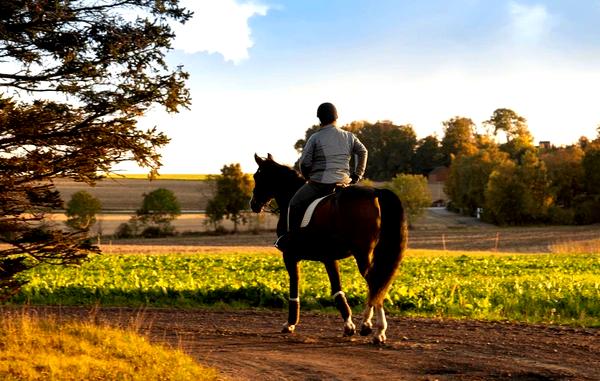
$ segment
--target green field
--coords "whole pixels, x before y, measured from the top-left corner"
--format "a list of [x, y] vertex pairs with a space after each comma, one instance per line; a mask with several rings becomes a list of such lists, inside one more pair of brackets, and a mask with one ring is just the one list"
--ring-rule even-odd
[[[600, 256], [588, 254], [568, 255], [546, 254], [497, 254], [423, 251], [412, 250], [404, 261], [398, 277], [389, 293], [386, 309], [395, 314], [486, 319], [506, 319], [518, 321], [553, 323], [588, 326], [600, 326]], [[179, 307], [218, 306], [282, 308], [286, 305], [288, 281], [281, 256], [258, 253], [248, 254], [105, 255], [95, 257], [79, 268], [40, 267], [28, 274], [29, 283], [15, 299], [14, 303], [75, 305], [99, 303], [103, 305], [136, 306], [145, 305]], [[333, 309], [325, 268], [320, 263], [302, 262], [301, 302], [305, 309]], [[359, 311], [365, 297], [365, 283], [358, 273], [352, 258], [342, 261], [342, 280], [349, 303]]]

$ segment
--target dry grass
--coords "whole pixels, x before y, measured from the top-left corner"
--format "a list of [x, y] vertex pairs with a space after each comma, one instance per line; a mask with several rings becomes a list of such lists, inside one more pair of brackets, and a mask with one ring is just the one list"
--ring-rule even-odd
[[592, 240], [583, 240], [579, 241], [571, 240], [555, 243], [550, 246], [550, 251], [554, 253], [577, 254], [581, 253], [600, 254], [600, 239], [596, 239]]
[[72, 380], [213, 380], [218, 378], [215, 370], [203, 367], [194, 362], [191, 357], [177, 350], [173, 350], [160, 345], [152, 344], [145, 338], [134, 331], [98, 326], [91, 323], [71, 322], [59, 322], [51, 318], [34, 318], [24, 311], [20, 313], [14, 311], [3, 311], [0, 320], [0, 380], [53, 380], [57, 381]]

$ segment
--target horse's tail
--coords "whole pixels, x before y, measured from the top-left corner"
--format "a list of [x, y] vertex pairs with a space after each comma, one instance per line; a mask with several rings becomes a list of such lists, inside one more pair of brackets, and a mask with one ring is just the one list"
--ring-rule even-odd
[[381, 224], [379, 240], [374, 250], [373, 258], [373, 262], [366, 275], [366, 279], [369, 286], [369, 304], [373, 306], [378, 306], [382, 304], [388, 290], [394, 278], [396, 271], [400, 264], [403, 253], [407, 247], [408, 233], [408, 228], [403, 206], [397, 195], [390, 190], [386, 189], [375, 189], [375, 195], [379, 202], [381, 217]]

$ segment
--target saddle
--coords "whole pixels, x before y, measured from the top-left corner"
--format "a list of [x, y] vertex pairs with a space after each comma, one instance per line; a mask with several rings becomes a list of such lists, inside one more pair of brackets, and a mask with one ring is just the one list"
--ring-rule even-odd
[[[338, 192], [347, 187], [346, 185], [342, 185], [340, 184], [335, 187], [332, 193], [326, 195], [318, 198], [312, 201], [309, 205], [305, 211], [302, 219], [300, 224], [300, 228], [306, 227], [309, 224], [313, 214], [318, 204], [325, 199], [336, 195]], [[289, 229], [289, 219], [288, 221], [288, 231]], [[288, 211], [288, 217], [289, 215], [289, 209]]]
[[300, 224], [300, 228], [305, 227], [308, 225], [316, 207], [321, 201], [335, 194], [333, 193], [332, 193], [325, 196], [318, 198], [311, 202], [311, 203], [307, 208]]

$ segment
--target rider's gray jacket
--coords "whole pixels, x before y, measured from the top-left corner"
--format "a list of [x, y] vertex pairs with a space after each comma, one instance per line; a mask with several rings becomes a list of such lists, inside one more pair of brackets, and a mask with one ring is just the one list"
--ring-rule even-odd
[[[332, 124], [320, 128], [322, 129], [310, 136], [303, 150], [299, 163], [300, 169], [303, 175], [309, 180], [321, 183], [331, 184], [335, 183], [340, 184], [348, 184], [350, 181], [350, 174], [356, 174], [360, 180], [364, 174], [367, 160], [367, 149], [353, 133], [343, 130]], [[355, 168], [350, 172], [350, 159], [354, 154], [355, 162]]]

